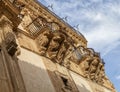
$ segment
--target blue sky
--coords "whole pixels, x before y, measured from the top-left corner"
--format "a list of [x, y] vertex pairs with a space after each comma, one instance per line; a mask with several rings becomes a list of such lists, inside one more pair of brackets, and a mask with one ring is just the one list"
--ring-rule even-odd
[[95, 49], [95, 51], [100, 52], [101, 54], [101, 56], [104, 60], [106, 64], [105, 65], [106, 73], [116, 88], [118, 92], [120, 92], [120, 0], [39, 0], [40, 2], [46, 6], [53, 4], [53, 10], [50, 8], [48, 9], [52, 10], [55, 13], [62, 18], [66, 16], [68, 16], [67, 21], [71, 26], [75, 26], [79, 24], [79, 31], [85, 36], [88, 41], [88, 47], [91, 47]]

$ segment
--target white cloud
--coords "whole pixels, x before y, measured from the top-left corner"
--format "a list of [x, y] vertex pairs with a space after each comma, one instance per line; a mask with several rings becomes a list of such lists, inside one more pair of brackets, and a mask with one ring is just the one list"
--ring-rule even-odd
[[119, 80], [120, 80], [120, 75], [116, 76], [116, 79]]

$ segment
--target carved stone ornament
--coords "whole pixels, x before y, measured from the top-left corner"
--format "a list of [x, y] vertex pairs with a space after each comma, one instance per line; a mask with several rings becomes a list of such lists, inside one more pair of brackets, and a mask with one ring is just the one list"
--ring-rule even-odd
[[90, 78], [93, 80], [94, 79], [97, 68], [97, 67], [99, 63], [99, 61], [95, 59], [96, 60], [93, 60], [90, 66], [89, 73], [90, 71]]
[[55, 58], [61, 44], [62, 40], [61, 36], [59, 35], [54, 35], [51, 41], [50, 42], [47, 52], [47, 57], [51, 58], [51, 59]]
[[64, 59], [66, 52], [69, 47], [69, 45], [65, 40], [62, 44], [56, 57], [58, 63], [62, 63]]
[[72, 46], [70, 45], [72, 44], [69, 44], [69, 48], [67, 49], [64, 59], [64, 61], [63, 65], [68, 68], [70, 68], [70, 59], [72, 55], [72, 51], [74, 50]]
[[49, 40], [50, 31], [45, 31], [39, 35], [36, 40], [37, 41], [37, 45], [40, 53], [42, 55], [44, 55], [46, 50], [47, 50], [50, 39]]
[[87, 78], [89, 78], [89, 73], [90, 65], [93, 60], [91, 58], [87, 58], [87, 60], [83, 62], [83, 66], [84, 65], [82, 69], [84, 73], [84, 76]]
[[52, 31], [56, 31], [60, 30], [60, 26], [56, 23], [52, 22], [51, 25]]
[[55, 58], [56, 57], [58, 52], [61, 47], [61, 45], [65, 39], [64, 35], [58, 32], [54, 32], [53, 34], [52, 32], [52, 37], [50, 42], [49, 45], [47, 52], [47, 57], [53, 59], [51, 58]]

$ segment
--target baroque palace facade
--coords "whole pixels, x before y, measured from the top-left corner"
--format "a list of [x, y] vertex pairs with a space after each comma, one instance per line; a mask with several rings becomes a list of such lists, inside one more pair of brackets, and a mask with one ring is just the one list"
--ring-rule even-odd
[[99, 53], [95, 52], [92, 48], [87, 48], [87, 41], [83, 35], [79, 33], [68, 24], [61, 19], [36, 0], [0, 0], [0, 92], [116, 92], [115, 88], [108, 78], [105, 73], [104, 66], [104, 62], [101, 58]]

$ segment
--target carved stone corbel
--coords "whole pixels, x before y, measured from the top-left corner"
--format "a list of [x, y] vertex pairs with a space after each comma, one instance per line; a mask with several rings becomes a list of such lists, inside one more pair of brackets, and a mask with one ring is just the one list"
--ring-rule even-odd
[[69, 47], [69, 45], [67, 41], [64, 41], [61, 46], [57, 54], [56, 58], [58, 63], [62, 63], [64, 60], [65, 55], [67, 50]]
[[94, 80], [95, 79], [95, 75], [99, 62], [98, 60], [94, 59], [91, 63], [89, 71], [89, 75], [91, 80]]
[[89, 73], [90, 65], [93, 60], [92, 58], [88, 57], [87, 57], [85, 61], [82, 62], [83, 65], [82, 68], [84, 76], [84, 77], [89, 78]]
[[69, 47], [66, 52], [64, 59], [64, 63], [63, 64], [66, 68], [70, 68], [70, 58], [72, 55], [72, 51], [74, 50], [72, 46], [69, 44]]
[[103, 84], [103, 80], [105, 76], [105, 73], [103, 65], [98, 75], [98, 78], [97, 83], [101, 84], [102, 85]]
[[50, 32], [51, 31], [47, 30], [45, 31], [38, 36], [36, 40], [39, 51], [41, 55], [44, 55], [48, 47], [49, 41], [50, 41], [49, 36], [50, 36]]
[[54, 59], [56, 56], [60, 47], [63, 40], [65, 40], [60, 36], [62, 35], [57, 34], [53, 34], [53, 36], [52, 40], [51, 40], [46, 54], [48, 54], [46, 56], [51, 59]]

